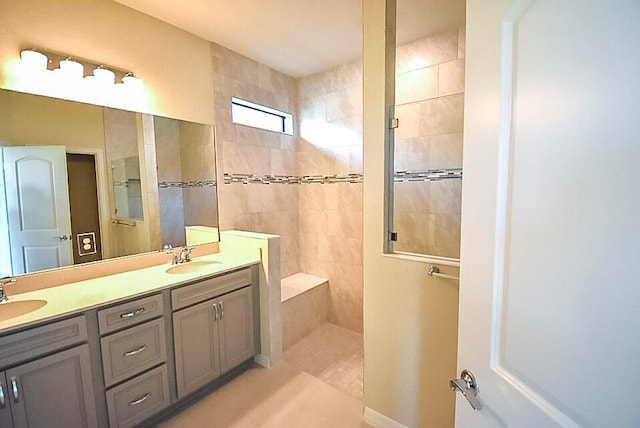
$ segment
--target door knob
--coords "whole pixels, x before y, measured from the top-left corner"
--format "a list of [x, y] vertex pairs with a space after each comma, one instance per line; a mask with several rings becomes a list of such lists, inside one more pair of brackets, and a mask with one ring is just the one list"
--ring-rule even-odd
[[70, 236], [66, 235], [60, 235], [62, 236], [57, 236], [52, 239], [58, 239], [62, 241], [66, 241], [66, 240], [70, 239]]
[[483, 408], [482, 403], [478, 400], [479, 390], [475, 377], [471, 371], [464, 369], [461, 373], [461, 378], [453, 380], [450, 380], [450, 386], [451, 390], [461, 392], [475, 412]]

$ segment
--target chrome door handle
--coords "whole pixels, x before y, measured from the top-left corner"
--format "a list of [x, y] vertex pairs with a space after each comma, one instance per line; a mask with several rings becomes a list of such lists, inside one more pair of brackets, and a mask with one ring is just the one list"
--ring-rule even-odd
[[60, 235], [62, 236], [53, 237], [53, 239], [57, 239], [62, 241], [66, 241], [66, 240], [70, 239], [70, 236], [66, 235]]
[[479, 390], [475, 377], [471, 371], [464, 369], [461, 373], [461, 378], [453, 380], [450, 380], [450, 386], [451, 390], [461, 392], [473, 409], [474, 411], [478, 411], [482, 409], [482, 403], [478, 400]]
[[221, 320], [224, 316], [224, 310], [223, 303], [221, 300], [218, 304], [220, 308], [220, 318]]
[[19, 401], [19, 394], [16, 377], [14, 376], [10, 378], [12, 394], [13, 394], [14, 403], [18, 403]]
[[215, 303], [214, 302], [213, 307], [215, 311], [214, 317], [214, 321], [217, 321], [219, 318], [219, 311], [217, 303]]

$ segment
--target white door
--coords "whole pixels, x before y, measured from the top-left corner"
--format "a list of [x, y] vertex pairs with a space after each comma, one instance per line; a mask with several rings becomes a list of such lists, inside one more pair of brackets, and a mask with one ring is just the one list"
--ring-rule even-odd
[[468, 368], [476, 377], [482, 409], [474, 413], [460, 393], [456, 396], [456, 427], [640, 427], [640, 400], [637, 383], [640, 378], [640, 54], [640, 2], [636, 0], [491, 0], [468, 0], [463, 203], [458, 372]]
[[71, 230], [65, 148], [61, 146], [21, 146], [3, 148], [8, 220], [13, 274], [25, 273], [72, 264]]

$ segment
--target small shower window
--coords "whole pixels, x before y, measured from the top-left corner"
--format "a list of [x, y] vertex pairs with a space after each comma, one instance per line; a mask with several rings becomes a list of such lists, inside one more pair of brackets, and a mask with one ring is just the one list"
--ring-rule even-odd
[[249, 126], [262, 129], [286, 134], [293, 135], [293, 118], [292, 114], [255, 103], [244, 100], [238, 98], [232, 97], [231, 104], [232, 122], [238, 124]]

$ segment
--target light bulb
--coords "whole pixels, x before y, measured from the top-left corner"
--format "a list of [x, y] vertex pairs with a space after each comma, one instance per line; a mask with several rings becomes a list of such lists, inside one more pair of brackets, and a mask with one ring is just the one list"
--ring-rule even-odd
[[103, 68], [99, 67], [93, 70], [93, 74], [95, 77], [95, 82], [102, 85], [113, 85], [115, 81], [115, 74], [113, 71]]
[[32, 50], [23, 50], [21, 53], [21, 60], [23, 65], [32, 71], [43, 71], [47, 69], [48, 60], [47, 56], [39, 52]]
[[84, 74], [84, 68], [82, 64], [71, 59], [68, 59], [60, 61], [60, 74], [69, 79], [82, 79]]
[[130, 73], [127, 73], [122, 79], [123, 84], [127, 87], [138, 89], [142, 87], [142, 80], [134, 76]]

